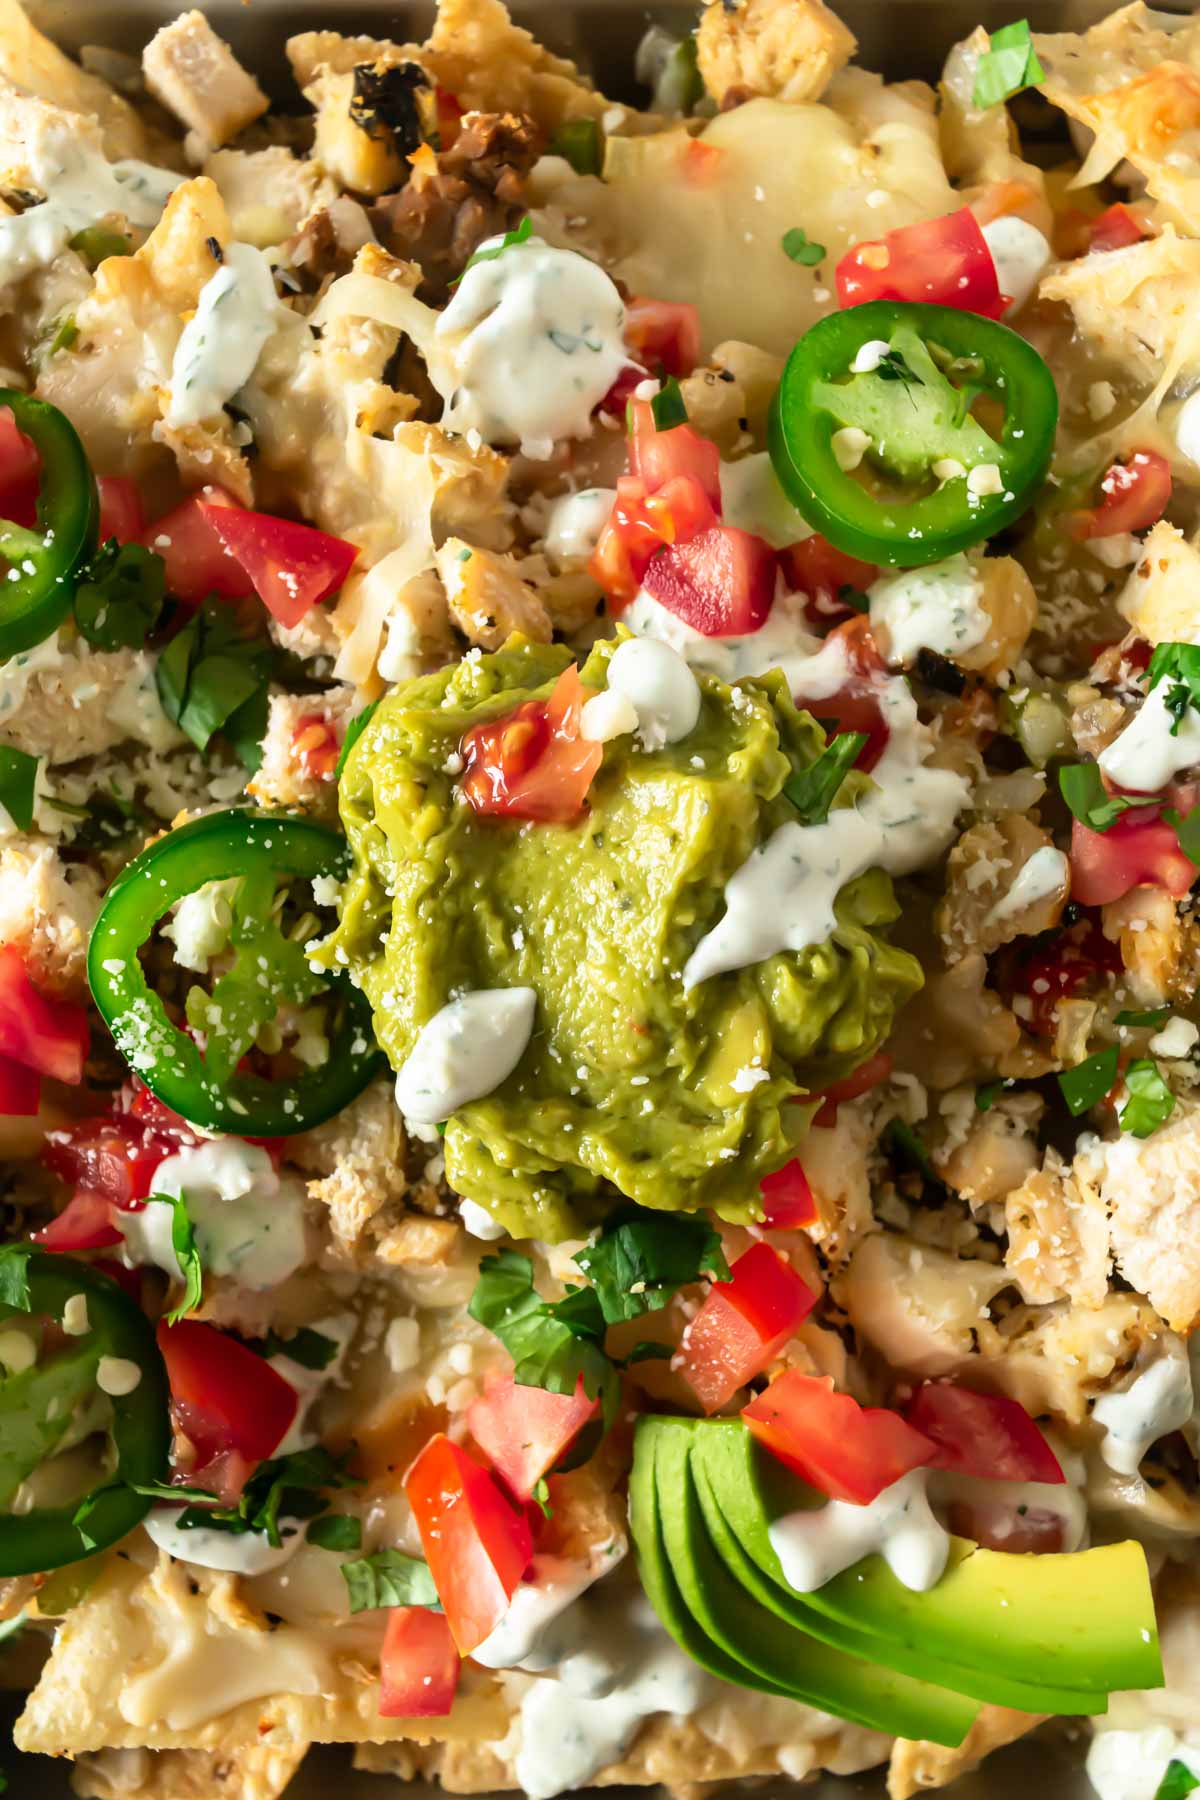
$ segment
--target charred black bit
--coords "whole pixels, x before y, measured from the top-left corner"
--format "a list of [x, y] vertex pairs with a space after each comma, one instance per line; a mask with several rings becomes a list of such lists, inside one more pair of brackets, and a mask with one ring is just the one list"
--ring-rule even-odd
[[218, 239], [214, 236], [209, 236], [206, 240], [206, 246], [214, 261], [220, 264], [224, 261], [223, 249]]
[[919, 650], [916, 665], [916, 672], [927, 685], [956, 698], [962, 695], [968, 682], [966, 676], [952, 661], [925, 646]]
[[415, 62], [396, 65], [359, 65], [353, 71], [353, 93], [349, 109], [351, 120], [371, 138], [391, 137], [399, 154], [412, 154], [425, 139], [419, 94], [430, 89], [428, 75]]

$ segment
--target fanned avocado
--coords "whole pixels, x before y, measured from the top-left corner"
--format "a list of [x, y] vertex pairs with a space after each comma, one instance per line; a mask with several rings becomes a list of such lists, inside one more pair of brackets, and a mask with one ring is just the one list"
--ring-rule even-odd
[[[1087, 1694], [1163, 1685], [1153, 1602], [1144, 1552], [1138, 1543], [1128, 1542], [1069, 1554], [1027, 1555], [994, 1552], [954, 1539], [948, 1569], [934, 1588], [921, 1594], [904, 1587], [880, 1556], [866, 1558], [804, 1599], [832, 1619], [888, 1639], [891, 1654], [902, 1654], [911, 1670], [955, 1668], [982, 1672], [1032, 1687], [1031, 1674], [1047, 1670]], [[789, 1588], [767, 1529], [781, 1507], [767, 1498], [767, 1487], [783, 1474], [738, 1421], [695, 1421], [691, 1428], [718, 1503], [742, 1549], [775, 1584]], [[795, 1482], [796, 1505], [807, 1490]]]
[[678, 1592], [705, 1637], [747, 1672], [736, 1679], [755, 1686], [764, 1679], [796, 1699], [874, 1729], [955, 1746], [963, 1740], [974, 1719], [978, 1706], [959, 1695], [888, 1670], [819, 1642], [759, 1605], [727, 1572], [708, 1537], [689, 1468], [690, 1422], [657, 1418], [639, 1425], [635, 1464], [653, 1465], [657, 1505], [647, 1517], [644, 1487], [630, 1496], [635, 1541], [659, 1533]]
[[715, 1435], [700, 1431], [692, 1435], [690, 1457], [692, 1475], [712, 1544], [726, 1568], [761, 1604], [822, 1641], [912, 1675], [934, 1681], [976, 1699], [1033, 1713], [1100, 1714], [1107, 1710], [1107, 1695], [1012, 1680], [995, 1670], [966, 1669], [957, 1664], [942, 1664], [932, 1657], [911, 1652], [907, 1646], [894, 1644], [884, 1632], [851, 1628], [823, 1613], [814, 1601], [820, 1596], [801, 1595], [771, 1579], [740, 1545], [719, 1503], [708, 1472], [705, 1451]]

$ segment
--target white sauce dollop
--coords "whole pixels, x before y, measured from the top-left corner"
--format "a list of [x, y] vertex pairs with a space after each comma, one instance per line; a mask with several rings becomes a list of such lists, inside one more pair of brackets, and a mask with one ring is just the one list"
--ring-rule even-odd
[[469, 1235], [480, 1241], [496, 1241], [505, 1236], [505, 1229], [482, 1205], [468, 1198], [461, 1198], [459, 1206], [459, 1214], [461, 1223]]
[[177, 1522], [185, 1508], [170, 1506], [155, 1506], [142, 1522], [154, 1545], [176, 1559], [207, 1569], [233, 1573], [248, 1577], [263, 1574], [286, 1563], [304, 1543], [306, 1522], [284, 1517], [280, 1519], [281, 1546], [272, 1547], [265, 1533], [254, 1531], [235, 1533], [204, 1527], [180, 1529]]
[[821, 642], [809, 629], [803, 613], [804, 596], [779, 594], [764, 625], [753, 634], [724, 638], [706, 637], [642, 590], [622, 617], [622, 622], [639, 637], [652, 638], [671, 646], [691, 665], [730, 683], [777, 668], [781, 669], [793, 690], [810, 667]]
[[985, 918], [985, 925], [1001, 924], [1019, 916], [1035, 905], [1053, 896], [1069, 891], [1070, 877], [1069, 860], [1063, 852], [1053, 846], [1041, 846], [1025, 863], [1009, 890], [995, 904]]
[[802, 1510], [781, 1516], [769, 1526], [769, 1538], [790, 1585], [799, 1593], [813, 1592], [867, 1555], [881, 1554], [899, 1581], [914, 1591], [925, 1592], [939, 1581], [949, 1555], [950, 1537], [931, 1512], [926, 1490], [926, 1470], [914, 1470], [880, 1493], [872, 1502], [863, 1506], [832, 1500], [817, 1510]]
[[720, 473], [723, 523], [758, 535], [774, 548], [784, 549], [811, 535], [811, 526], [792, 505], [783, 491], [774, 472], [769, 452], [755, 452], [734, 462], [721, 462]]
[[1088, 1752], [1086, 1764], [1087, 1777], [1099, 1800], [1154, 1800], [1168, 1767], [1174, 1759], [1200, 1775], [1200, 1745], [1186, 1743], [1166, 1724], [1139, 1730], [1113, 1729], [1100, 1720]]
[[701, 705], [700, 689], [686, 660], [670, 645], [647, 638], [633, 638], [620, 643], [608, 662], [606, 690], [586, 703], [581, 716], [582, 735], [602, 741], [626, 731], [636, 731], [644, 750], [653, 751], [687, 737], [699, 721]]
[[[937, 857], [952, 839], [957, 815], [968, 799], [969, 783], [953, 771], [925, 767], [931, 738], [918, 719], [916, 703], [904, 678], [891, 678], [880, 688], [880, 706], [891, 733], [886, 750], [872, 772], [874, 787], [851, 806], [835, 807], [822, 825], [783, 824], [759, 847], [725, 885], [726, 915], [697, 945], [683, 971], [687, 990], [715, 975], [752, 965], [784, 950], [796, 952], [828, 939], [835, 927], [834, 903], [841, 888], [871, 867], [904, 875]], [[833, 694], [850, 673], [841, 640], [834, 638], [810, 662], [807, 671], [792, 671], [792, 688], [799, 700], [816, 702]]]
[[982, 227], [982, 234], [990, 249], [996, 268], [1000, 293], [1011, 298], [1007, 314], [1016, 313], [1025, 305], [1036, 289], [1044, 271], [1052, 260], [1053, 252], [1043, 233], [1026, 220], [1013, 215], [1002, 215]]
[[515, 1070], [532, 1034], [536, 1008], [536, 991], [530, 987], [478, 990], [447, 1003], [423, 1026], [410, 1053], [395, 1080], [396, 1102], [406, 1120], [429, 1127], [445, 1120], [462, 1105], [489, 1094]]
[[[431, 381], [445, 402], [443, 426], [462, 435], [475, 431], [490, 445], [518, 445], [530, 458], [548, 459], [557, 440], [589, 434], [592, 413], [629, 361], [623, 338], [625, 308], [614, 283], [600, 266], [574, 251], [555, 248], [534, 236], [468, 268], [438, 321], [426, 354]], [[479, 248], [493, 249], [503, 240], [493, 237]]]
[[200, 292], [195, 314], [184, 327], [173, 358], [166, 423], [174, 428], [213, 419], [251, 377], [263, 347], [286, 312], [277, 298], [270, 263], [259, 249], [233, 241], [224, 248], [224, 261]]
[[892, 664], [909, 664], [923, 647], [952, 659], [984, 642], [992, 622], [981, 604], [983, 585], [977, 569], [962, 552], [935, 564], [898, 571], [880, 578], [868, 589], [872, 629], [885, 628]]
[[614, 489], [593, 487], [556, 498], [550, 505], [543, 536], [543, 546], [547, 556], [560, 563], [575, 559], [586, 559], [592, 554], [611, 512], [616, 493]]
[[[184, 1197], [203, 1267], [215, 1275], [229, 1275], [251, 1291], [262, 1291], [283, 1281], [306, 1261], [305, 1190], [302, 1181], [279, 1174], [266, 1150], [234, 1138], [219, 1138], [185, 1150], [162, 1161], [153, 1180], [155, 1193]], [[115, 1212], [114, 1219], [125, 1240], [126, 1257], [134, 1267], [151, 1263], [179, 1280], [182, 1274], [171, 1243], [172, 1207], [149, 1201], [141, 1212]]]
[[21, 214], [0, 218], [0, 286], [49, 265], [66, 247], [73, 236], [112, 213], [122, 215], [133, 225], [143, 227], [155, 225], [169, 197], [185, 178], [132, 159], [110, 165], [99, 148], [99, 133], [80, 123], [71, 127], [52, 119], [30, 138], [26, 146], [30, 175], [47, 198]]
[[1156, 684], [1132, 719], [1097, 759], [1101, 770], [1116, 786], [1137, 792], [1151, 794], [1159, 792], [1180, 771], [1200, 763], [1200, 712], [1188, 704], [1178, 721], [1167, 708], [1166, 698], [1175, 685], [1169, 676]]
[[595, 1581], [598, 1572], [593, 1562], [541, 1554], [534, 1556], [529, 1576], [519, 1584], [501, 1621], [485, 1641], [472, 1652], [472, 1660], [492, 1669], [520, 1668], [536, 1673], [555, 1667], [566, 1647], [560, 1640], [562, 1634], [549, 1630]]
[[1189, 1423], [1195, 1402], [1188, 1353], [1181, 1339], [1171, 1332], [1163, 1340], [1159, 1354], [1123, 1389], [1102, 1395], [1093, 1405], [1092, 1418], [1105, 1430], [1099, 1452], [1106, 1465], [1119, 1474], [1134, 1475], [1153, 1444]]

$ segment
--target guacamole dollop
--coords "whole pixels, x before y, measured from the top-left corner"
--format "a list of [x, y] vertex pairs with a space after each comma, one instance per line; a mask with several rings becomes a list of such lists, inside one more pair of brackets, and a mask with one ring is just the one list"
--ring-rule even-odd
[[[820, 727], [795, 707], [778, 672], [731, 686], [702, 672], [700, 721], [683, 740], [648, 751], [631, 735], [608, 741], [584, 811], [569, 825], [478, 816], [458, 791], [459, 746], [467, 730], [548, 694], [574, 658], [568, 649], [519, 640], [401, 685], [383, 700], [346, 759], [338, 799], [353, 858], [338, 927], [319, 955], [349, 970], [372, 1004], [377, 1035], [394, 1069], [403, 1066], [423, 1025], [464, 991], [529, 986], [538, 996], [533, 1034], [514, 1072], [491, 1094], [462, 1106], [445, 1125], [446, 1176], [453, 1189], [486, 1207], [513, 1236], [556, 1240], [585, 1231], [622, 1196], [650, 1207], [687, 1212], [708, 1207], [730, 1221], [761, 1217], [760, 1179], [786, 1162], [807, 1128], [806, 1093], [843, 1077], [880, 1045], [900, 1004], [921, 985], [920, 965], [880, 933], [898, 913], [889, 877], [871, 870], [842, 889], [830, 939], [685, 988], [682, 973], [691, 951], [724, 911], [723, 887], [753, 849], [795, 812], [780, 790], [793, 769], [811, 764], [825, 744]], [[596, 645], [581, 672], [585, 687], [602, 690], [615, 642]]]

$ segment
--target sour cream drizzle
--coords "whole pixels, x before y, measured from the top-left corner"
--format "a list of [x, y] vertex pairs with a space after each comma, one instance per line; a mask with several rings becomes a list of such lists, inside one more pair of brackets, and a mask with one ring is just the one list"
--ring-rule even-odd
[[1136, 792], [1150, 794], [1160, 791], [1179, 771], [1200, 763], [1200, 712], [1189, 704], [1178, 719], [1167, 709], [1167, 694], [1174, 684], [1167, 678], [1157, 683], [1130, 722], [1098, 758], [1099, 768], [1115, 785]]
[[65, 249], [73, 236], [110, 214], [122, 215], [133, 225], [143, 227], [155, 225], [169, 197], [185, 178], [134, 159], [109, 164], [89, 132], [52, 121], [30, 138], [27, 149], [30, 176], [47, 197], [18, 215], [0, 217], [0, 286], [16, 280], [48, 264]]
[[923, 647], [952, 658], [978, 646], [987, 636], [991, 620], [980, 603], [984, 587], [978, 573], [964, 553], [925, 567], [901, 570], [878, 579], [869, 589], [871, 627], [884, 627], [892, 663], [910, 663]]
[[769, 1527], [769, 1538], [788, 1582], [798, 1593], [813, 1592], [867, 1555], [881, 1554], [898, 1579], [907, 1587], [920, 1593], [933, 1587], [944, 1571], [951, 1539], [932, 1513], [926, 1491], [926, 1471], [914, 1470], [883, 1491], [865, 1507], [832, 1499], [819, 1509], [798, 1511], [778, 1517]]
[[413, 1048], [395, 1079], [396, 1102], [407, 1121], [416, 1125], [433, 1126], [470, 1101], [491, 1093], [516, 1067], [531, 1037], [536, 1009], [536, 992], [528, 987], [476, 990], [444, 1005], [421, 1029]]
[[249, 1577], [265, 1573], [286, 1563], [304, 1543], [306, 1523], [292, 1518], [280, 1518], [281, 1545], [273, 1548], [263, 1532], [232, 1533], [204, 1527], [182, 1530], [178, 1523], [185, 1507], [160, 1506], [152, 1509], [144, 1521], [145, 1530], [153, 1543], [174, 1558], [203, 1568], [233, 1573]]
[[685, 658], [667, 644], [637, 637], [621, 642], [608, 661], [606, 690], [585, 704], [581, 721], [582, 735], [603, 741], [627, 731], [636, 731], [645, 750], [656, 750], [687, 737], [699, 721], [701, 706], [700, 689]]
[[[430, 378], [446, 404], [443, 425], [458, 433], [478, 432], [489, 445], [518, 445], [531, 458], [548, 459], [557, 440], [588, 435], [593, 411], [629, 361], [623, 338], [625, 307], [613, 282], [600, 266], [574, 251], [553, 248], [535, 235], [469, 267], [439, 319], [426, 352]], [[494, 237], [479, 247], [483, 252], [497, 248], [502, 240]]]
[[1019, 916], [1036, 904], [1068, 889], [1070, 876], [1069, 861], [1063, 852], [1048, 844], [1035, 851], [1020, 871], [1008, 892], [999, 899], [987, 915], [985, 924], [994, 925]]
[[609, 517], [616, 494], [616, 489], [594, 487], [556, 498], [551, 504], [544, 529], [543, 546], [548, 557], [560, 562], [575, 558], [583, 559], [591, 555]]
[[[155, 1193], [184, 1197], [203, 1267], [216, 1275], [230, 1275], [251, 1291], [263, 1291], [283, 1281], [304, 1263], [307, 1254], [302, 1181], [278, 1174], [266, 1150], [234, 1138], [221, 1138], [187, 1149], [161, 1163], [154, 1177]], [[141, 1211], [114, 1214], [125, 1241], [127, 1258], [136, 1266], [150, 1263], [178, 1279], [182, 1274], [172, 1246], [172, 1207], [149, 1201]]]
[[1105, 1429], [1099, 1452], [1105, 1464], [1119, 1474], [1134, 1475], [1154, 1442], [1189, 1423], [1195, 1402], [1188, 1354], [1181, 1340], [1173, 1333], [1164, 1338], [1161, 1353], [1122, 1390], [1104, 1394], [1093, 1405], [1092, 1418]]
[[212, 419], [251, 377], [263, 347], [285, 313], [276, 295], [271, 266], [261, 251], [249, 245], [233, 242], [224, 247], [224, 261], [202, 289], [194, 315], [185, 326], [174, 355], [170, 381], [171, 397], [165, 420], [170, 427], [178, 427]]

